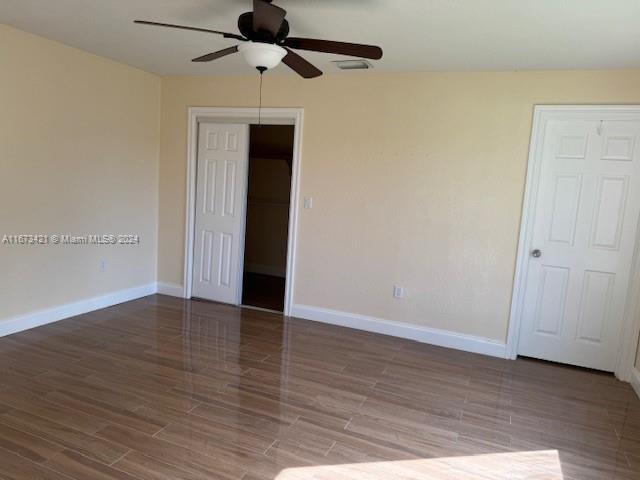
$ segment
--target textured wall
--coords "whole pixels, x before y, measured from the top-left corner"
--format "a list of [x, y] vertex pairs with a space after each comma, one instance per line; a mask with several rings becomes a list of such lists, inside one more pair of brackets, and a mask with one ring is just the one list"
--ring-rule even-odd
[[[156, 277], [157, 252], [158, 174], [160, 79], [152, 75], [0, 24], [0, 214], [0, 237], [6, 234], [67, 233], [71, 235], [98, 234], [139, 234], [142, 242], [137, 246], [0, 246], [0, 322], [13, 316], [154, 282]], [[106, 271], [100, 272], [101, 260], [106, 262]]]
[[[635, 71], [581, 72], [361, 74], [335, 75], [306, 82], [293, 76], [266, 75], [264, 89], [265, 105], [275, 107], [303, 107], [305, 112], [302, 164], [301, 195], [314, 196], [314, 209], [300, 211], [297, 271], [294, 302], [384, 318], [501, 340], [506, 338], [533, 108], [537, 104], [608, 103], [640, 103], [640, 71]], [[257, 98], [257, 76], [183, 77], [163, 78], [160, 177], [159, 280], [182, 284], [184, 237], [187, 107], [192, 106], [254, 106]], [[405, 286], [406, 299], [392, 299], [392, 284]]]

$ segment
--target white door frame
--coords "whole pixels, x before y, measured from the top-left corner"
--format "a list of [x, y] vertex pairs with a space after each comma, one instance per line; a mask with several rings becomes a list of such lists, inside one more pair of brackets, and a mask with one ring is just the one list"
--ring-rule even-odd
[[[254, 124], [258, 122], [258, 113], [256, 108], [214, 107], [190, 107], [188, 111], [187, 173], [186, 198], [186, 216], [183, 297], [189, 299], [192, 295], [193, 257], [195, 226], [196, 176], [197, 167], [198, 125], [203, 122], [247, 124]], [[302, 142], [303, 108], [263, 108], [261, 114], [262, 124], [267, 124], [294, 125], [294, 142], [292, 166], [289, 222], [284, 311], [284, 315], [290, 315], [295, 288], [295, 270], [296, 250], [299, 208], [299, 193], [301, 170], [301, 152]]]
[[[564, 119], [582, 119], [586, 117], [609, 119], [640, 119], [640, 105], [538, 105], [534, 107], [533, 126], [531, 137], [520, 233], [507, 340], [506, 357], [514, 360], [517, 356], [517, 352], [529, 260], [532, 243], [533, 228], [542, 160], [542, 145], [547, 122], [551, 120]], [[640, 245], [640, 234], [637, 235], [632, 268], [631, 272], [620, 341], [619, 354], [615, 375], [621, 380], [631, 381], [640, 330]]]

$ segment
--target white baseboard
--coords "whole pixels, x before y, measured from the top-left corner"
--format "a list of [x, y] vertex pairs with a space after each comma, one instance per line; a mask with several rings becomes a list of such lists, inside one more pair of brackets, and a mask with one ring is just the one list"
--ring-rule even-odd
[[293, 305], [290, 316], [336, 325], [398, 337], [425, 343], [460, 350], [502, 358], [506, 356], [506, 344], [494, 340], [400, 322], [322, 308], [306, 305]]
[[633, 367], [631, 373], [631, 377], [630, 381], [631, 385], [638, 397], [640, 397], [640, 372], [637, 368]]
[[118, 291], [58, 306], [8, 318], [4, 320], [0, 320], [0, 337], [8, 335], [64, 319], [140, 298], [156, 293], [157, 289], [156, 282], [145, 285]]
[[161, 294], [180, 298], [184, 298], [184, 290], [183, 286], [173, 283], [157, 282], [157, 293]]
[[[295, 317], [393, 336], [409, 339], [424, 343], [476, 353], [505, 358], [506, 345], [494, 340], [400, 322], [305, 305], [293, 305], [291, 315]], [[22, 315], [11, 317], [0, 322], [0, 337], [75, 316], [158, 293], [183, 298], [183, 289], [181, 285], [159, 282], [123, 290]], [[640, 372], [634, 369], [631, 383], [640, 397]]]

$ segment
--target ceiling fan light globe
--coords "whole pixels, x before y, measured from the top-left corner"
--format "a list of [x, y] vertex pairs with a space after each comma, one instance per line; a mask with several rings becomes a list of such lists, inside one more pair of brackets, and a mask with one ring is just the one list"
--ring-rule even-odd
[[238, 46], [239, 51], [249, 65], [255, 68], [262, 67], [267, 69], [271, 69], [277, 66], [282, 60], [287, 53], [287, 51], [283, 48], [273, 44], [248, 41]]

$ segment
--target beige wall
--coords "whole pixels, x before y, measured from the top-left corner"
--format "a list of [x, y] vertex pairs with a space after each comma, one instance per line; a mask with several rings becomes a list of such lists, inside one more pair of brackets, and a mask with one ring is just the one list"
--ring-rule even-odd
[[[0, 26], [0, 238], [5, 234], [63, 233], [76, 234], [139, 234], [142, 240], [140, 246], [10, 246], [0, 244], [0, 322], [14, 316], [127, 288], [154, 282], [156, 277], [160, 79], [150, 74], [4, 26]], [[101, 259], [106, 261], [106, 272], [99, 272]]]
[[[313, 210], [301, 210], [300, 219], [295, 302], [470, 334], [505, 341], [507, 329], [533, 105], [566, 103], [640, 103], [640, 71], [604, 72], [453, 73], [328, 75], [313, 81], [269, 74], [265, 79], [264, 94], [265, 106], [305, 108], [301, 194], [315, 197]], [[160, 168], [159, 281], [182, 284], [184, 247], [186, 122], [187, 106], [255, 106], [258, 85], [256, 76], [176, 77], [162, 79], [162, 119]], [[392, 284], [405, 287], [406, 299], [392, 299]]]

